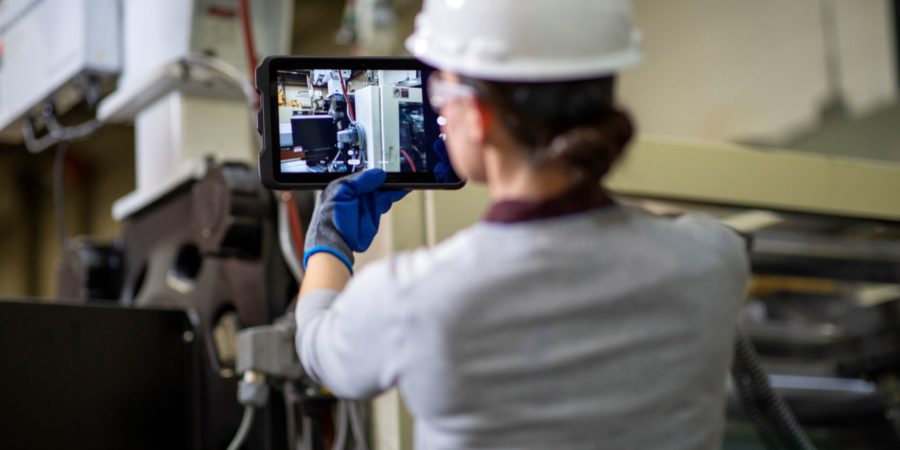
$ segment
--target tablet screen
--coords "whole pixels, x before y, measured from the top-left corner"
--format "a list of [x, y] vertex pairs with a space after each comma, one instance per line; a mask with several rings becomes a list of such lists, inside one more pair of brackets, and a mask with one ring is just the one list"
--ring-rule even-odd
[[390, 173], [430, 173], [441, 160], [434, 148], [438, 137], [436, 127], [426, 126], [426, 122], [436, 123], [437, 116], [430, 109], [424, 99], [422, 70], [306, 69], [277, 70], [278, 100], [278, 133], [281, 173], [348, 173], [371, 168], [379, 168]]

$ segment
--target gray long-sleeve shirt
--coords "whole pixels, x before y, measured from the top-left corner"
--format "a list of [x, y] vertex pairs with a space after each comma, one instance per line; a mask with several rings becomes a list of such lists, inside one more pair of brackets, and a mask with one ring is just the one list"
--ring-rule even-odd
[[748, 268], [742, 242], [737, 235], [712, 220], [694, 215], [666, 220], [620, 205], [584, 213], [518, 224], [476, 224], [434, 248], [400, 254], [363, 269], [340, 294], [319, 290], [302, 298], [297, 309], [299, 355], [307, 372], [341, 397], [366, 398], [398, 385], [415, 420], [417, 449], [719, 449], [724, 421], [725, 382], [731, 357], [737, 311], [747, 283]]

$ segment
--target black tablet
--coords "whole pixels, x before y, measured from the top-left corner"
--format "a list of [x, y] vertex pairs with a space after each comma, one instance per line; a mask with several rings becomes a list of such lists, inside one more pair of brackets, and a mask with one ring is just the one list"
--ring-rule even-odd
[[362, 170], [377, 168], [388, 172], [386, 186], [414, 189], [457, 189], [464, 184], [453, 171], [440, 132], [437, 114], [429, 107], [426, 81], [432, 69], [412, 58], [335, 58], [274, 56], [266, 58], [256, 70], [256, 79], [261, 101], [257, 127], [263, 139], [259, 162], [260, 178], [265, 186], [276, 189], [320, 189], [332, 180]]

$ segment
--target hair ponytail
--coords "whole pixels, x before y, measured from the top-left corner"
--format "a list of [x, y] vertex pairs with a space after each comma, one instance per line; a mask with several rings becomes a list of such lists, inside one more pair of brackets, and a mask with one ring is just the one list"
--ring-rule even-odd
[[581, 173], [587, 182], [598, 183], [610, 170], [614, 163], [618, 160], [633, 137], [634, 129], [632, 122], [624, 111], [609, 109], [598, 115], [594, 124], [577, 126], [555, 136], [546, 148], [537, 150], [532, 153], [532, 158], [536, 165], [542, 165], [549, 162], [557, 162]]

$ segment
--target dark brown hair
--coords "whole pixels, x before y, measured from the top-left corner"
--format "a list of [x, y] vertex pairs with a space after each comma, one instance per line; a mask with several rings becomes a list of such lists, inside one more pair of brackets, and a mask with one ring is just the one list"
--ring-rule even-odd
[[559, 162], [581, 173], [583, 182], [596, 185], [607, 174], [614, 163], [620, 158], [635, 132], [633, 122], [627, 113], [613, 107], [614, 77], [562, 82], [538, 83], [520, 83], [498, 82], [463, 77], [462, 82], [473, 87], [481, 100], [496, 112], [500, 123], [529, 153], [530, 159], [536, 167], [552, 162]]

